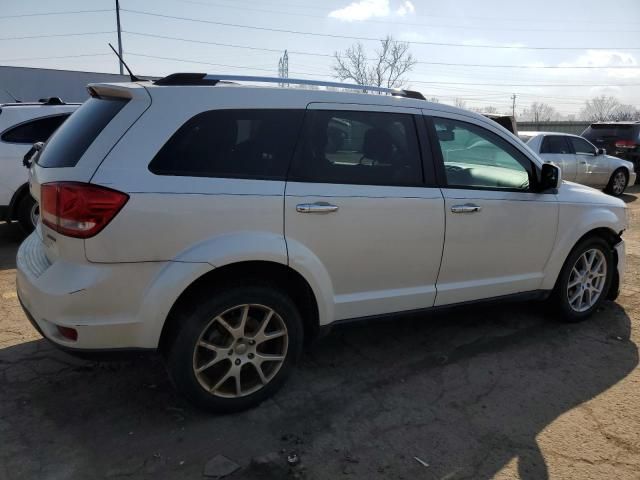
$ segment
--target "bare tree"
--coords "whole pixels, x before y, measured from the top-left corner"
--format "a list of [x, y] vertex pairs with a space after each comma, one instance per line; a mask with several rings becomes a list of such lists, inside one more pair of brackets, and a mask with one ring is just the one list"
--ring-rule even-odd
[[362, 43], [356, 43], [343, 52], [335, 52], [333, 70], [335, 76], [341, 80], [351, 80], [361, 85], [368, 85], [381, 86], [389, 88], [398, 88], [407, 82], [403, 76], [412, 69], [416, 61], [410, 52], [408, 43], [396, 41], [390, 35], [380, 41], [380, 48], [375, 51], [375, 58], [368, 59]]
[[633, 121], [640, 120], [640, 112], [637, 108], [632, 105], [623, 104], [618, 106], [611, 116], [611, 120], [618, 121]]
[[615, 97], [602, 95], [594, 98], [585, 102], [585, 106], [580, 115], [584, 119], [590, 121], [605, 121], [612, 120], [615, 113], [620, 106], [619, 102]]
[[454, 101], [454, 105], [459, 108], [466, 109], [467, 107], [467, 102], [460, 98], [455, 98]]
[[522, 117], [537, 123], [542, 122], [547, 122], [552, 120], [558, 115], [554, 108], [547, 104], [540, 102], [533, 102], [528, 109], [525, 109], [522, 114]]

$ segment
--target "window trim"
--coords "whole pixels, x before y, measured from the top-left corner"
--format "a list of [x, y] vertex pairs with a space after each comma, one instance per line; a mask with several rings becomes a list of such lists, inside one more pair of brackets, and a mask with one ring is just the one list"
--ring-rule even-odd
[[[540, 153], [547, 155], [566, 155], [575, 154], [575, 151], [567, 135], [555, 134], [550, 135], [544, 135], [542, 141], [540, 145]], [[567, 147], [568, 151], [567, 153], [559, 153], [543, 152], [543, 150], [546, 140], [552, 137], [558, 137], [563, 139]]]
[[[346, 185], [378, 187], [411, 188], [438, 187], [433, 178], [431, 184], [427, 184], [426, 180], [429, 175], [428, 170], [425, 166], [425, 152], [428, 152], [427, 148], [429, 143], [427, 138], [420, 134], [419, 121], [418, 117], [423, 116], [418, 113], [409, 113], [404, 111], [384, 110], [376, 110], [349, 108], [341, 109], [333, 106], [324, 108], [308, 108], [306, 109], [302, 126], [299, 132], [295, 151], [287, 174], [286, 181], [291, 182], [313, 184]], [[342, 182], [338, 183], [334, 182], [307, 178], [299, 176], [296, 171], [301, 168], [300, 162], [303, 161], [301, 150], [304, 144], [304, 136], [308, 129], [313, 116], [317, 112], [374, 113], [401, 115], [410, 117], [414, 127], [420, 166], [420, 181], [415, 184], [400, 185], [372, 183], [368, 182]], [[371, 105], [361, 105], [359, 106], [366, 107]]]
[[[499, 135], [484, 127], [468, 121], [428, 114], [424, 114], [426, 124], [427, 124], [433, 152], [437, 179], [440, 188], [444, 188], [462, 190], [471, 190], [522, 193], [521, 194], [544, 193], [537, 190], [538, 180], [538, 166], [526, 155], [515, 146]], [[529, 174], [529, 188], [524, 190], [513, 188], [502, 188], [479, 186], [449, 185], [446, 175], [444, 159], [437, 135], [435, 124], [436, 119], [440, 120], [457, 122], [465, 125], [469, 125], [474, 128], [479, 128], [485, 130], [492, 136], [505, 143], [513, 152], [506, 152], [513, 156], [518, 162], [518, 159], [528, 162], [531, 167]]]
[[[72, 111], [68, 112], [65, 112], [47, 115], [38, 117], [34, 117], [28, 120], [25, 120], [17, 124], [10, 126], [0, 133], [0, 141], [10, 144], [17, 145], [31, 145], [36, 142], [25, 142], [7, 141], [4, 137], [12, 131], [16, 129], [29, 123], [38, 121], [50, 118], [60, 117], [64, 116], [67, 118], [74, 112]], [[59, 128], [66, 119], [57, 127]]]

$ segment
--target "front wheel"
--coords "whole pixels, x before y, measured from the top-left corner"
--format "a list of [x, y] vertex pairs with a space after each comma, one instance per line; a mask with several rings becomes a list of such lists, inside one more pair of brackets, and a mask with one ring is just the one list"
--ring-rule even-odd
[[554, 293], [555, 300], [561, 310], [564, 320], [571, 322], [581, 321], [590, 316], [604, 300], [610, 287], [614, 267], [613, 255], [610, 247], [602, 238], [592, 237], [582, 241], [575, 247], [566, 260], [555, 288]]
[[624, 192], [627, 186], [628, 182], [628, 174], [624, 168], [618, 168], [612, 175], [610, 179], [609, 183], [606, 188], [606, 192], [614, 196], [621, 196]]
[[178, 319], [181, 323], [176, 337], [167, 357], [167, 365], [170, 376], [179, 391], [200, 407], [217, 412], [239, 411], [256, 405], [273, 394], [284, 382], [300, 354], [303, 342], [302, 322], [294, 303], [284, 294], [270, 287], [255, 286], [236, 288], [215, 292], [202, 298]]

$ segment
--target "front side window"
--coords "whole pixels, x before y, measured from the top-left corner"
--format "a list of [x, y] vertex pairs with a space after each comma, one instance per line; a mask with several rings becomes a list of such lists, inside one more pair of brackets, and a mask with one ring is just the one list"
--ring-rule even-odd
[[547, 154], [567, 154], [572, 153], [568, 142], [566, 136], [553, 135], [551, 136], [546, 136], [543, 140], [541, 147], [540, 153]]
[[160, 175], [284, 180], [294, 149], [304, 114], [304, 110], [268, 110], [214, 110], [201, 113], [193, 117], [178, 129], [157, 154], [149, 165], [150, 172]]
[[22, 123], [6, 131], [2, 136], [2, 141], [10, 143], [17, 143], [32, 144], [38, 142], [45, 142], [68, 117], [71, 113], [63, 114], [40, 118]]
[[434, 118], [434, 124], [444, 164], [446, 179], [448, 187], [498, 189], [527, 191], [532, 177], [532, 166], [530, 161], [514, 147], [497, 135], [481, 127], [464, 122], [454, 120]]
[[595, 148], [592, 144], [585, 140], [577, 137], [569, 137], [569, 141], [570, 141], [573, 147], [576, 154], [584, 154], [595, 155]]
[[356, 111], [330, 111], [312, 110], [308, 111], [302, 140], [290, 178], [296, 181], [322, 183], [409, 186], [422, 184], [422, 172], [420, 152], [413, 115], [395, 113]]

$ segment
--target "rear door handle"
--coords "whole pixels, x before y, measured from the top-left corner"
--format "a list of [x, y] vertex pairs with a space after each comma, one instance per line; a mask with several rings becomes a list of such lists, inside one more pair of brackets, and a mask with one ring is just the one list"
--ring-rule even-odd
[[325, 202], [317, 202], [313, 203], [298, 204], [296, 207], [296, 211], [300, 213], [311, 213], [322, 214], [336, 212], [339, 207], [335, 205]]
[[466, 203], [468, 204], [460, 205], [455, 205], [451, 207], [451, 212], [454, 213], [475, 213], [481, 211], [482, 207], [472, 203]]

